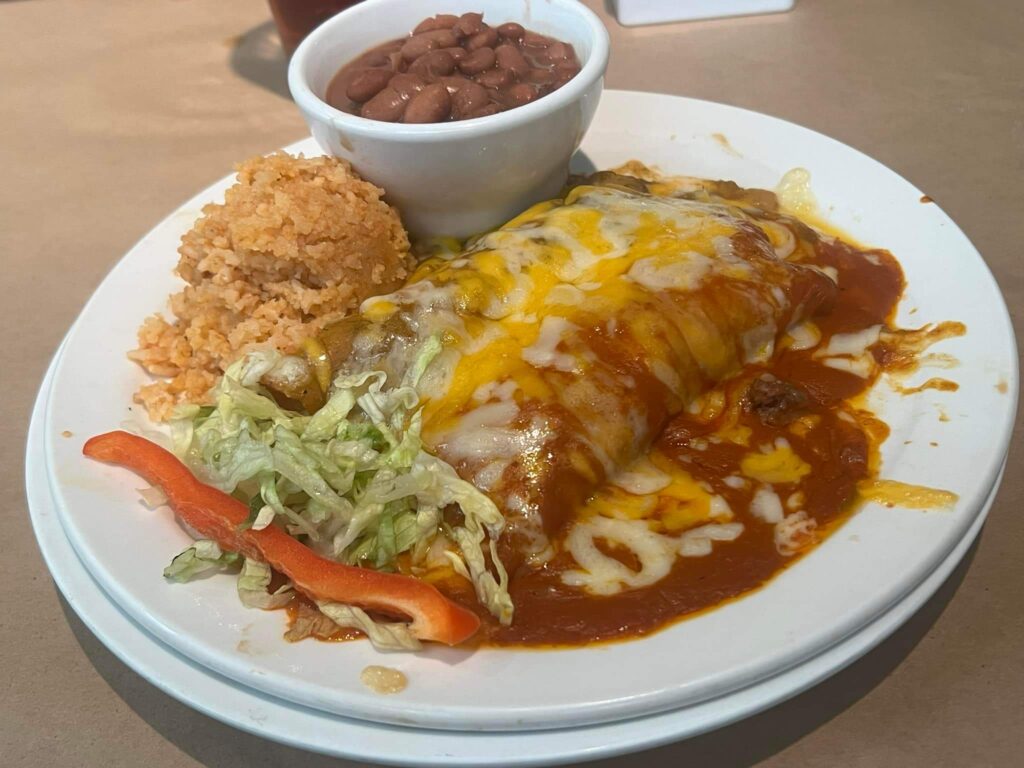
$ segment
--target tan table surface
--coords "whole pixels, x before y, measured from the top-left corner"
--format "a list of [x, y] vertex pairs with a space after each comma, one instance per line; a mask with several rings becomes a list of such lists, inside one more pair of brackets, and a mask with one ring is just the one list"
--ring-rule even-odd
[[[0, 557], [0, 761], [3, 766], [209, 766], [344, 765], [233, 731], [164, 695], [114, 658], [63, 603], [43, 564], [30, 529], [23, 489], [23, 444], [31, 404], [48, 361], [63, 334], [103, 275], [139, 237], [182, 201], [229, 170], [233, 162], [300, 139], [306, 129], [284, 90], [283, 66], [264, 4], [256, 0], [28, 1], [0, 3], [0, 255], [3, 261], [0, 323], [5, 339], [0, 366], [0, 482], [6, 523]], [[1019, 190], [1024, 177], [1024, 12], [1016, 0], [977, 3], [928, 0], [800, 0], [791, 14], [639, 29], [623, 29], [591, 0], [606, 18], [614, 42], [607, 86], [683, 94], [752, 108], [803, 124], [853, 145], [903, 174], [939, 202], [975, 242], [1001, 283], [1019, 332], [1024, 329], [1024, 208]], [[607, 766], [887, 766], [1005, 766], [1022, 764], [1024, 693], [1024, 540], [1023, 440], [1019, 428], [1006, 479], [973, 555], [920, 614], [878, 649], [822, 685], [746, 722], [679, 744], [599, 764]]]

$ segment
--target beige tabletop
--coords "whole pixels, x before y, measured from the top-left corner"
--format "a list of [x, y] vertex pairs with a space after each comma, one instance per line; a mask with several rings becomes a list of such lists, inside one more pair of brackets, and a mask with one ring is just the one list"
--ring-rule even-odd
[[[237, 732], [167, 697], [112, 656], [63, 602], [41, 559], [30, 528], [22, 480], [26, 426], [38, 383], [61, 337], [101, 278], [137, 239], [177, 205], [248, 157], [303, 138], [306, 129], [286, 94], [283, 63], [264, 3], [254, 0], [104, 0], [25, 0], [0, 3], [0, 252], [2, 263], [0, 398], [0, 482], [6, 522], [0, 554], [0, 761], [3, 766], [310, 766], [345, 765]], [[606, 19], [614, 44], [607, 86], [687, 95], [752, 108], [817, 129], [874, 156], [926, 191], [956, 220], [984, 255], [1006, 295], [1019, 336], [1024, 329], [1024, 204], [1024, 8], [1015, 0], [978, 3], [929, 0], [802, 0], [786, 15], [631, 29], [618, 26], [597, 0], [587, 0]], [[1005, 482], [978, 543], [959, 570], [918, 615], [875, 651], [816, 688], [749, 720], [687, 742], [600, 763], [605, 766], [1021, 766], [1024, 746], [1024, 556], [1024, 438], [1018, 428]]]

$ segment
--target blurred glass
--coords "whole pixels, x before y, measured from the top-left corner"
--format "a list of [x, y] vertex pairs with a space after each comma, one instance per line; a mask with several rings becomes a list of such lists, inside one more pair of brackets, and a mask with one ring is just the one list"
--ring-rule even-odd
[[307, 34], [326, 20], [340, 11], [356, 4], [361, 0], [268, 0], [285, 53], [290, 56], [298, 45]]

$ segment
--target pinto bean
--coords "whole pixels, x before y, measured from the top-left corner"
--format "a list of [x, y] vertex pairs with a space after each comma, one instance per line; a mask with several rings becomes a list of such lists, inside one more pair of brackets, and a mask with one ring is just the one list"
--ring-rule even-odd
[[511, 84], [514, 78], [510, 70], [503, 69], [490, 69], [476, 76], [475, 81], [486, 88], [494, 88], [498, 89], [503, 88]]
[[387, 122], [396, 122], [401, 119], [406, 108], [406, 100], [393, 88], [389, 86], [384, 88], [362, 106], [359, 114], [365, 118]]
[[448, 53], [452, 56], [453, 60], [457, 63], [463, 59], [467, 54], [466, 50], [463, 47], [454, 47], [439, 49]]
[[503, 109], [496, 103], [493, 102], [468, 115], [469, 118], [478, 118], [488, 116], [499, 113]]
[[428, 52], [439, 48], [456, 47], [457, 39], [450, 29], [438, 29], [419, 33], [411, 37], [402, 45], [401, 52], [402, 58], [407, 62], [411, 62]]
[[393, 76], [389, 84], [390, 88], [394, 89], [403, 99], [407, 101], [426, 87], [427, 83], [421, 78], [414, 74], [406, 73]]
[[457, 90], [452, 96], [452, 108], [454, 115], [458, 118], [466, 118], [472, 116], [491, 102], [491, 97], [487, 90], [478, 83], [467, 80], [465, 85]]
[[450, 29], [458, 22], [459, 17], [452, 14], [440, 14], [433, 17], [426, 19], [418, 24], [413, 31], [414, 35], [423, 32], [441, 29]]
[[518, 83], [505, 90], [504, 95], [504, 101], [508, 107], [512, 107], [521, 106], [536, 100], [538, 95], [534, 88], [530, 85], [525, 83]]
[[573, 48], [570, 44], [559, 41], [555, 41], [544, 51], [543, 58], [553, 64], [573, 60], [575, 59], [575, 53]]
[[576, 65], [570, 66], [561, 66], [554, 68], [555, 78], [552, 84], [554, 89], [561, 87], [570, 81], [580, 71]]
[[496, 29], [501, 39], [519, 41], [525, 33], [524, 27], [517, 23], [510, 22], [499, 25]]
[[436, 81], [439, 77], [449, 75], [455, 70], [455, 62], [451, 55], [443, 50], [433, 50], [421, 56], [411, 63], [407, 73], [419, 76], [428, 82]]
[[529, 30], [525, 30], [522, 39], [522, 44], [529, 47], [538, 48], [547, 48], [553, 41], [552, 39]]
[[476, 85], [473, 81], [459, 74], [447, 76], [439, 78], [439, 82], [443, 83], [451, 95], [465, 87], [469, 85]]
[[390, 69], [372, 68], [363, 71], [356, 75], [350, 82], [345, 94], [354, 102], [367, 102], [383, 89], [391, 80], [393, 73]]
[[452, 107], [451, 97], [443, 83], [434, 83], [425, 88], [410, 100], [404, 114], [404, 123], [432, 123], [444, 121], [449, 115]]
[[489, 69], [495, 65], [496, 57], [496, 53], [495, 49], [486, 47], [479, 48], [467, 54], [458, 64], [458, 68], [464, 73], [468, 75], [477, 75]]
[[494, 48], [498, 40], [498, 35], [496, 30], [490, 27], [485, 27], [484, 29], [469, 37], [465, 42], [464, 46], [467, 51], [471, 52], [479, 48], [488, 47]]
[[462, 37], [469, 37], [481, 31], [486, 26], [483, 21], [483, 14], [479, 13], [470, 12], [461, 15], [453, 26], [453, 31], [458, 35]]
[[556, 74], [553, 70], [545, 68], [532, 68], [521, 76], [521, 81], [538, 85], [547, 85], [553, 83], [556, 78]]
[[514, 75], [518, 76], [523, 74], [531, 69], [530, 65], [515, 45], [503, 44], [494, 49], [498, 68], [510, 70]]

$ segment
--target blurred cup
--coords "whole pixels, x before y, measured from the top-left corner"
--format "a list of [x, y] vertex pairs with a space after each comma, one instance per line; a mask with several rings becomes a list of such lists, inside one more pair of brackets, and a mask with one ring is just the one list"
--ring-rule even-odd
[[289, 57], [308, 33], [338, 12], [357, 4], [361, 0], [268, 0], [276, 24], [283, 49]]

